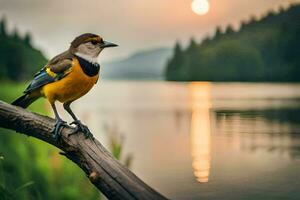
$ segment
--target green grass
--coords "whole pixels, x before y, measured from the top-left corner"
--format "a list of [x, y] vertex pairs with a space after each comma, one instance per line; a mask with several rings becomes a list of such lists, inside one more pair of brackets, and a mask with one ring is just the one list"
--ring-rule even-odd
[[[23, 94], [23, 92], [29, 83], [27, 82], [21, 83], [17, 83], [9, 81], [0, 81], [0, 100], [10, 103], [12, 102]], [[46, 100], [43, 98], [41, 98], [35, 102], [31, 105], [29, 106], [29, 110], [42, 114], [46, 115], [49, 114], [46, 107]]]

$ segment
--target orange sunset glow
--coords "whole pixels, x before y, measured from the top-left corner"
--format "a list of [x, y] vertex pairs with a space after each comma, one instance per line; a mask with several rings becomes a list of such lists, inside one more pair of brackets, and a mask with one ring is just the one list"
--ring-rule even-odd
[[[36, 45], [42, 49], [48, 57], [55, 56], [57, 52], [64, 50], [66, 47], [65, 41], [71, 42], [72, 38], [83, 32], [95, 32], [100, 33], [105, 37], [117, 42], [122, 48], [115, 49], [113, 54], [104, 52], [102, 60], [111, 60], [117, 58], [123, 58], [143, 49], [151, 49], [159, 47], [172, 47], [177, 39], [186, 45], [192, 35], [199, 41], [204, 37], [213, 34], [217, 26], [226, 27], [229, 23], [237, 26], [242, 20], [246, 20], [253, 16], [259, 17], [271, 9], [277, 9], [281, 6], [286, 6], [290, 3], [295, 2], [299, 2], [299, 0], [271, 0], [267, 1], [255, 0], [251, 1], [229, 0], [164, 0], [142, 1], [138, 0], [118, 1], [91, 0], [88, 4], [84, 1], [77, 0], [73, 1], [62, 1], [56, 0], [43, 2], [37, 0], [34, 5], [30, 6], [26, 1], [11, 0], [1, 2], [0, 11], [0, 16], [6, 16], [8, 20], [8, 24], [11, 31], [16, 25], [22, 34], [30, 29], [34, 36], [33, 40]], [[80, 8], [80, 12], [75, 9], [70, 9], [70, 2]], [[90, 13], [85, 16], [84, 13]]]

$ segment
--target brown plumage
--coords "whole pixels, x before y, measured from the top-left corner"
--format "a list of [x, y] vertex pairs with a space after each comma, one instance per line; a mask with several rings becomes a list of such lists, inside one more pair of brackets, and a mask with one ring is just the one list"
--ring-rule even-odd
[[76, 48], [81, 44], [89, 41], [95, 39], [93, 40], [98, 40], [100, 43], [101, 39], [103, 42], [102, 38], [97, 35], [90, 33], [86, 33], [84, 34], [83, 34], [75, 38], [71, 43], [71, 48]]

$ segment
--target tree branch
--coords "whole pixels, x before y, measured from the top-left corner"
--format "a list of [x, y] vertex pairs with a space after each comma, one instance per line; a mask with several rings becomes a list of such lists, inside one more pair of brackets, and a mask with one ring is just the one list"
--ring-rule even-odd
[[45, 142], [52, 144], [62, 150], [64, 155], [78, 165], [86, 174], [91, 182], [109, 199], [120, 199], [124, 200], [135, 199], [153, 199], [157, 200], [166, 198], [147, 185], [129, 170], [118, 162], [101, 144], [99, 141], [90, 139], [85, 139], [84, 134], [81, 133], [73, 135], [69, 137], [67, 136], [74, 128], [63, 128], [61, 139], [55, 141], [52, 137], [50, 132], [54, 126], [56, 120], [47, 117], [32, 113], [21, 108], [13, 106], [2, 101], [0, 101], [0, 127], [11, 129], [26, 135], [35, 137]]

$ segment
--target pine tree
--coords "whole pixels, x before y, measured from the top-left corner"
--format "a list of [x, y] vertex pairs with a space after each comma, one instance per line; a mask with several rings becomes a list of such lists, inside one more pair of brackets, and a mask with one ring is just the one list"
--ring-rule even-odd
[[20, 36], [17, 28], [14, 28], [13, 34], [12, 35], [13, 39], [17, 40], [21, 40], [21, 37]]
[[3, 36], [7, 36], [6, 23], [6, 19], [4, 16], [1, 20], [0, 25], [0, 35]]
[[173, 58], [168, 62], [167, 66], [166, 77], [167, 75], [167, 80], [175, 80], [179, 78], [180, 78], [180, 68], [182, 67], [183, 63], [183, 51], [180, 43], [177, 40], [174, 50]]
[[217, 26], [215, 33], [214, 38], [215, 39], [219, 38], [222, 34], [222, 31], [220, 26]]
[[27, 45], [31, 46], [31, 34], [28, 32], [25, 34], [24, 41]]
[[[190, 41], [189, 45], [187, 49], [188, 53], [190, 51], [195, 51], [197, 48], [197, 44], [194, 38], [191, 38]], [[179, 47], [178, 52], [180, 49]]]
[[235, 32], [232, 26], [230, 25], [228, 25], [225, 30], [225, 34], [228, 35], [233, 34]]

